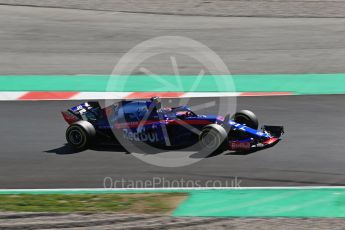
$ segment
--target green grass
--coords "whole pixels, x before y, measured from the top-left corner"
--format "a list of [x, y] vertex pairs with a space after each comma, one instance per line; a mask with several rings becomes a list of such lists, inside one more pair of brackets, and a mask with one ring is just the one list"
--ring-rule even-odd
[[110, 212], [133, 213], [146, 213], [150, 214], [155, 213], [166, 214], [172, 212], [181, 201], [185, 199], [186, 195], [185, 193], [154, 193], [152, 194], [87, 194], [79, 195], [75, 194], [69, 195], [58, 194], [36, 195], [0, 195], [0, 211], [32, 212]]

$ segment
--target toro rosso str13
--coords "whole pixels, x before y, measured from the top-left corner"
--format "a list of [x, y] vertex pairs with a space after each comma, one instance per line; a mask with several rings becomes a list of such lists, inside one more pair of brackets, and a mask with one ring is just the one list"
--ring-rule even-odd
[[205, 115], [197, 114], [191, 110], [188, 106], [183, 106], [167, 108], [162, 108], [160, 99], [157, 96], [148, 100], [138, 100], [122, 101], [103, 108], [96, 102], [86, 102], [62, 112], [63, 117], [69, 125], [66, 131], [66, 136], [67, 142], [77, 150], [82, 150], [87, 148], [92, 144], [104, 142], [122, 145], [129, 143], [141, 142], [152, 146], [167, 147], [171, 149], [198, 144], [202, 149], [206, 149], [212, 152], [220, 152], [228, 150], [237, 151], [251, 151], [260, 148], [265, 148], [275, 145], [280, 139], [284, 131], [282, 126], [271, 126], [265, 125], [258, 129], [258, 121], [255, 114], [248, 110], [244, 110], [237, 112], [231, 116], [227, 115], [223, 117], [216, 115]]

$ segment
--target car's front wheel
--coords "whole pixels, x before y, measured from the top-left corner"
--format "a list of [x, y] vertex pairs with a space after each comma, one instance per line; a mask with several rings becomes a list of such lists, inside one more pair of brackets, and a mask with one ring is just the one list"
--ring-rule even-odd
[[77, 150], [84, 150], [90, 146], [96, 135], [96, 131], [93, 125], [90, 123], [86, 121], [79, 121], [70, 125], [66, 131], [66, 139], [68, 143], [69, 144], [74, 148]]
[[258, 129], [258, 120], [256, 116], [252, 111], [248, 110], [242, 110], [240, 111], [235, 113], [231, 118], [233, 120], [238, 123], [243, 124], [249, 127], [254, 129]]
[[199, 136], [199, 140], [202, 151], [203, 152], [210, 154], [215, 154], [213, 153], [221, 152], [227, 149], [227, 140], [228, 140], [226, 131], [222, 126], [215, 124], [205, 126], [202, 130], [202, 131]]

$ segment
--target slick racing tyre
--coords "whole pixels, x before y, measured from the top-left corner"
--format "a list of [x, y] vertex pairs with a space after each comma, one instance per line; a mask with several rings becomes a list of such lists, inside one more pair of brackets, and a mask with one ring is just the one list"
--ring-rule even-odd
[[258, 120], [256, 116], [252, 111], [246, 110], [242, 110], [238, 112], [237, 112], [231, 117], [232, 119], [233, 120], [238, 123], [243, 124], [249, 127], [254, 129], [258, 129]]
[[215, 124], [212, 124], [205, 126], [199, 136], [199, 142], [202, 149], [201, 151], [205, 153], [207, 152], [207, 153], [211, 155], [217, 153], [224, 152], [227, 148], [227, 140], [228, 140], [226, 131], [222, 126]]
[[88, 148], [92, 143], [96, 135], [96, 131], [93, 125], [90, 123], [86, 121], [79, 121], [70, 125], [66, 131], [66, 139], [68, 143], [69, 144], [74, 148], [77, 150], [84, 150]]

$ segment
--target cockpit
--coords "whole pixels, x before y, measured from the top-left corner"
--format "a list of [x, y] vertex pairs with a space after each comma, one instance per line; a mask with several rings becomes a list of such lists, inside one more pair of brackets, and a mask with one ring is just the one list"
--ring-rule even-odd
[[197, 117], [197, 113], [196, 115], [189, 107], [185, 106], [179, 106], [181, 107], [169, 108], [163, 108], [157, 111], [162, 114], [167, 118], [172, 119], [176, 118], [181, 119], [185, 119], [191, 117]]

